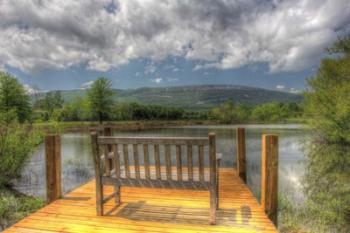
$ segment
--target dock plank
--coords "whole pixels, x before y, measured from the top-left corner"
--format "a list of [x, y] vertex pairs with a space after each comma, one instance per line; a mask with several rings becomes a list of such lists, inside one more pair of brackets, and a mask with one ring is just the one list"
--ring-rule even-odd
[[[235, 170], [227, 168], [221, 168], [219, 189], [220, 201], [220, 208], [217, 215], [217, 225], [209, 225], [209, 192], [196, 190], [161, 189], [128, 187], [122, 187], [121, 196], [122, 205], [115, 209], [113, 199], [105, 204], [107, 215], [103, 216], [96, 216], [95, 199], [95, 184], [93, 180], [79, 187], [66, 195], [61, 199], [55, 201], [15, 224], [3, 232], [30, 232], [47, 233], [60, 232], [70, 233], [89, 232], [126, 232], [163, 232], [167, 233], [188, 232], [236, 232], [240, 233], [261, 232], [277, 232], [276, 228], [268, 218], [247, 186], [239, 179]], [[108, 194], [113, 192], [113, 187], [106, 187], [104, 191]], [[155, 170], [151, 166], [151, 172]]]

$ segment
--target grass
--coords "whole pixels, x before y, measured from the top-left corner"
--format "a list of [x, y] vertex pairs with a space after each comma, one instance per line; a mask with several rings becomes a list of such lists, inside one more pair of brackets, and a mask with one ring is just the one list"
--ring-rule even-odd
[[10, 226], [21, 219], [27, 216], [31, 213], [39, 209], [44, 206], [45, 202], [44, 200], [38, 198], [27, 196], [16, 191], [10, 188], [0, 188], [0, 231]]

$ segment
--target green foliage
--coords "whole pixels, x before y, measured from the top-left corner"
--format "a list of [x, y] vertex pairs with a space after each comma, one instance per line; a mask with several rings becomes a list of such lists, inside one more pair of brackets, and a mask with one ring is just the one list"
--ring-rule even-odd
[[[29, 155], [36, 147], [42, 140], [42, 135], [38, 132], [34, 130], [30, 130], [26, 129], [23, 125], [20, 125], [15, 122], [10, 123], [6, 126], [0, 121], [0, 182], [0, 187], [7, 186], [11, 186], [13, 180], [19, 177], [22, 169]], [[7, 117], [6, 115], [4, 118], [4, 114], [0, 114], [0, 120]]]
[[30, 101], [24, 90], [22, 85], [20, 84], [16, 78], [9, 74], [0, 71], [0, 113], [5, 114], [11, 112], [15, 112], [16, 117], [15, 117], [18, 121], [22, 123], [26, 121], [30, 120], [31, 114], [31, 110]]
[[226, 102], [219, 106], [220, 107], [215, 108], [212, 110], [213, 114], [220, 122], [225, 123], [232, 123], [234, 120], [234, 106], [232, 101], [226, 101]]
[[55, 119], [59, 118], [59, 114], [56, 112], [63, 107], [64, 102], [62, 96], [61, 91], [51, 91], [47, 93], [46, 93], [45, 97], [41, 99], [38, 99], [34, 104], [34, 108], [36, 109], [40, 109], [45, 112], [45, 114], [41, 116], [45, 118], [43, 120], [47, 121], [52, 118]]
[[0, 230], [5, 228], [25, 217], [31, 213], [45, 205], [45, 201], [41, 199], [26, 196], [10, 189], [0, 189]]
[[269, 123], [278, 123], [286, 121], [288, 119], [298, 117], [301, 115], [302, 111], [300, 107], [295, 103], [283, 103], [273, 102], [271, 103], [264, 104], [258, 106], [253, 109], [251, 115], [251, 119], [255, 122], [264, 123], [268, 122]]
[[308, 219], [306, 220], [313, 223], [313, 229], [317, 230], [317, 232], [330, 232], [336, 230], [336, 232], [350, 232], [350, 182], [350, 147], [336, 144], [320, 143], [314, 143], [306, 146], [308, 159], [306, 164], [305, 185], [305, 190], [307, 195], [306, 208]]
[[305, 93], [305, 114], [309, 119], [308, 123], [323, 139], [331, 142], [350, 143], [350, 54], [349, 50], [350, 44], [350, 37], [342, 38], [328, 51], [336, 52], [340, 55], [335, 58], [327, 58], [322, 61], [316, 76], [308, 81], [310, 91]]
[[255, 106], [257, 107], [249, 107], [244, 105], [240, 105], [234, 106], [231, 101], [228, 101], [218, 107], [213, 109], [212, 112], [213, 116], [218, 120], [223, 123], [245, 123], [249, 122], [266, 123], [279, 123], [287, 121], [288, 119], [300, 117], [302, 113], [300, 106], [296, 103], [283, 103], [273, 102]]
[[115, 107], [114, 112], [114, 119], [121, 120], [145, 120], [143, 119], [152, 120], [171, 120], [182, 119], [185, 111], [183, 109], [177, 108], [165, 107], [157, 105], [142, 105], [135, 103], [120, 103]]
[[95, 81], [89, 90], [87, 94], [88, 99], [92, 115], [98, 119], [101, 124], [103, 120], [105, 120], [109, 118], [113, 108], [114, 104], [113, 98], [114, 94], [114, 92], [111, 88], [112, 84], [111, 81], [105, 78], [101, 77], [96, 80]]
[[70, 103], [66, 103], [63, 108], [62, 111], [61, 119], [64, 121], [82, 121], [89, 120], [92, 118], [89, 106], [89, 102], [85, 99], [81, 97], [77, 97]]

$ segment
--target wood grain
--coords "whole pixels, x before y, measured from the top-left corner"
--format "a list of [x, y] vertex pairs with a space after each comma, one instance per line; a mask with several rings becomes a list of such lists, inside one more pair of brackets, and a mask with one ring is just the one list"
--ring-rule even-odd
[[[95, 189], [95, 180], [91, 181], [67, 194], [64, 198], [55, 201], [15, 224], [3, 232], [8, 233], [18, 232], [23, 233], [80, 233], [84, 232], [97, 233], [110, 233], [114, 232], [123, 233], [145, 232], [166, 233], [180, 233], [205, 232], [226, 233], [230, 232], [247, 233], [277, 232], [276, 228], [268, 218], [248, 188], [239, 177], [235, 170], [221, 167], [219, 188], [220, 196], [220, 208], [217, 212], [217, 218], [216, 225], [209, 225], [209, 195], [208, 191], [147, 188], [123, 187], [121, 199], [122, 203], [117, 209], [104, 216], [96, 216]], [[111, 210], [115, 205], [114, 200], [110, 200], [105, 204], [106, 212]], [[112, 186], [107, 186], [104, 191], [107, 196], [115, 191]], [[151, 166], [151, 171], [155, 173], [155, 167]], [[177, 167], [172, 167], [172, 171], [176, 171]]]

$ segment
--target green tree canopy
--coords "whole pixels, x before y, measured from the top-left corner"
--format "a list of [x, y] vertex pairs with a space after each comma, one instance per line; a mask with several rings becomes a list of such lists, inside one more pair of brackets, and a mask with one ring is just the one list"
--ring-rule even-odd
[[22, 123], [30, 119], [31, 115], [31, 107], [29, 97], [25, 92], [22, 85], [18, 81], [15, 77], [7, 73], [0, 72], [0, 112], [5, 115], [10, 112], [14, 111], [17, 118], [20, 123]]
[[112, 111], [113, 105], [114, 107], [114, 102], [113, 98], [114, 96], [114, 92], [111, 87], [112, 85], [110, 80], [106, 78], [102, 77], [99, 77], [93, 84], [87, 93], [87, 97], [89, 102], [91, 114], [98, 119], [100, 123], [101, 123], [108, 118]]
[[316, 75], [313, 79], [308, 80], [309, 89], [305, 94], [305, 109], [306, 115], [309, 119], [310, 126], [324, 139], [330, 142], [350, 143], [350, 48], [350, 36], [339, 38], [338, 42], [331, 48], [327, 50], [339, 56], [333, 56], [329, 58], [323, 59]]

